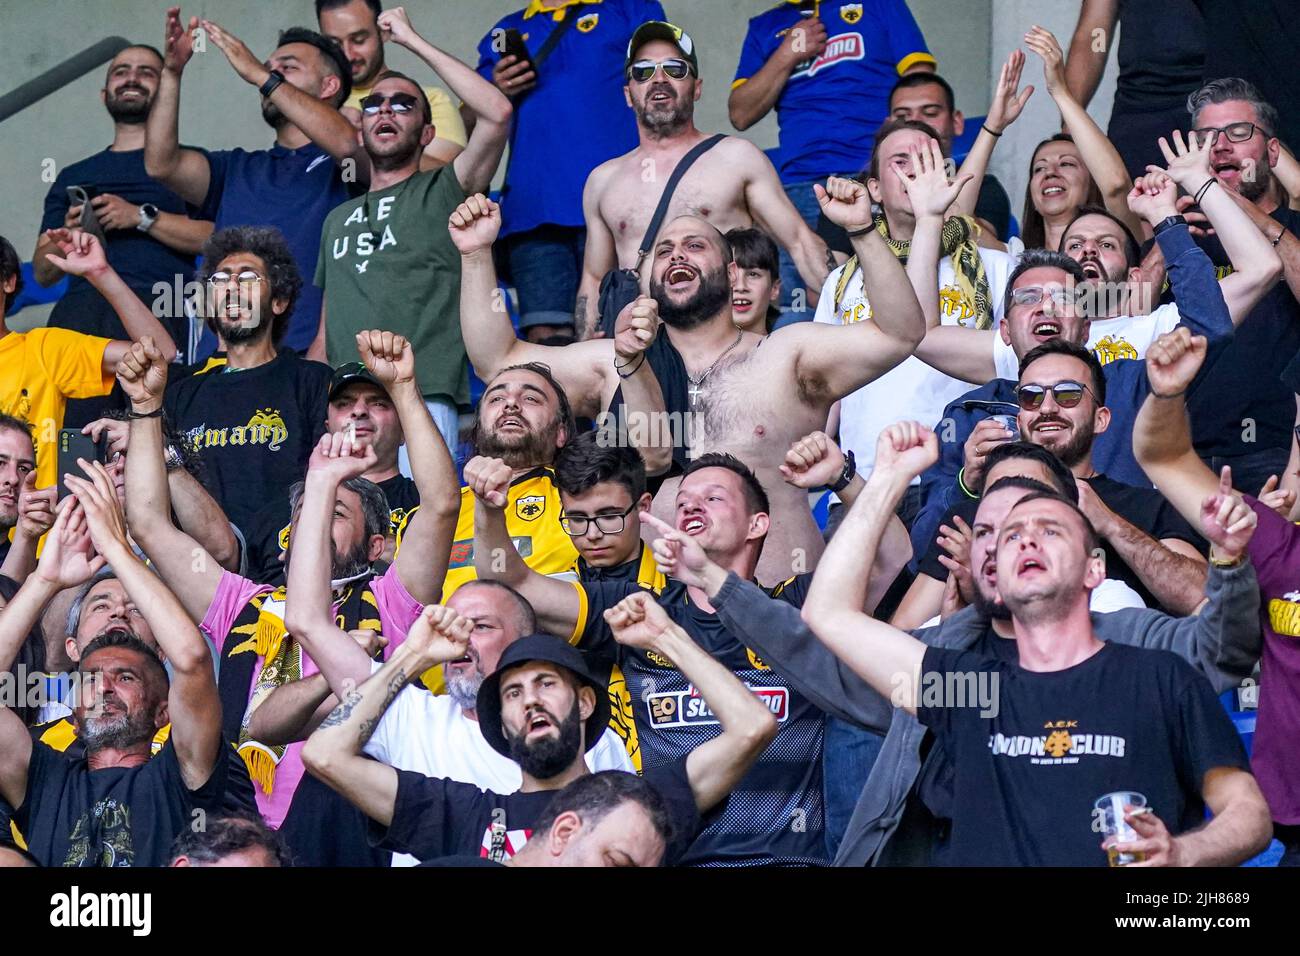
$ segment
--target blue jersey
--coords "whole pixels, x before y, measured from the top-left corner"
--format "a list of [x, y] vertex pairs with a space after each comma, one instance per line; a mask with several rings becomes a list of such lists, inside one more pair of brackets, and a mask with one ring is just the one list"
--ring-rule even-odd
[[[904, 0], [866, 0], [850, 3], [839, 0], [821, 0], [818, 13], [827, 30], [828, 43], [820, 55], [795, 67], [776, 104], [780, 144], [773, 158], [783, 183], [809, 182], [829, 175], [858, 173], [867, 163], [875, 130], [887, 118], [889, 95], [899, 76], [916, 63], [935, 63]], [[783, 42], [787, 33], [803, 20], [797, 1], [789, 1], [750, 20], [732, 89], [756, 75]]]
[[538, 69], [537, 86], [516, 100], [507, 171], [502, 199], [503, 235], [528, 231], [545, 224], [579, 227], [583, 225], [582, 194], [587, 177], [595, 167], [638, 146], [635, 118], [624, 99], [624, 66], [628, 44], [636, 28], [646, 21], [667, 19], [659, 0], [575, 0], [555, 10], [546, 10], [535, 0], [525, 9], [502, 18], [479, 43], [478, 73], [490, 81], [494, 65], [504, 54], [504, 31], [518, 30], [534, 58], [553, 31], [569, 16], [578, 18]]

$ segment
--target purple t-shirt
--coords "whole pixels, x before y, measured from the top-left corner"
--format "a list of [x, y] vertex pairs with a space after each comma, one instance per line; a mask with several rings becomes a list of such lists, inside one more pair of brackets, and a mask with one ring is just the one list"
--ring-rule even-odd
[[[390, 642], [383, 652], [385, 658], [406, 639], [409, 629], [421, 612], [423, 606], [406, 592], [393, 563], [382, 576], [373, 579], [370, 586], [376, 600], [384, 635]], [[219, 654], [236, 619], [252, 599], [274, 591], [272, 587], [258, 584], [231, 572], [225, 572], [200, 627], [214, 641]], [[302, 742], [289, 744], [275, 770], [274, 785], [269, 795], [259, 787], [254, 787], [258, 809], [269, 826], [279, 829], [288, 811], [295, 791], [305, 772], [301, 758]], [[301, 649], [301, 674], [304, 679], [320, 671], [306, 651]], [[259, 658], [250, 689], [250, 695], [262, 665]]]
[[1292, 826], [1300, 824], [1300, 528], [1248, 495], [1245, 499], [1258, 515], [1258, 526], [1247, 549], [1257, 574], [1261, 595], [1261, 615], [1264, 639], [1261, 661], [1259, 708], [1253, 744], [1252, 768], [1276, 822]]

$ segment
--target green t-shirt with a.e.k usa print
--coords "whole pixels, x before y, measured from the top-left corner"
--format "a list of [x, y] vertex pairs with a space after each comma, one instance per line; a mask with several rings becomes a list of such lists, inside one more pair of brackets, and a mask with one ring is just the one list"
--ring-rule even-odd
[[381, 329], [404, 335], [414, 347], [418, 383], [425, 398], [469, 404], [467, 360], [459, 320], [460, 257], [448, 234], [448, 217], [466, 197], [451, 165], [433, 171], [419, 172], [391, 187], [371, 192], [333, 208], [325, 220], [314, 283], [323, 290], [326, 313], [326, 345], [329, 362], [334, 365], [357, 360], [356, 333], [371, 329]]

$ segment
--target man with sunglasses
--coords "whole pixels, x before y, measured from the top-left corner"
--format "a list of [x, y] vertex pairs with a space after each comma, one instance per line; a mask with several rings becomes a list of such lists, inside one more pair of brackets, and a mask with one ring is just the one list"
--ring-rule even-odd
[[[1257, 494], [1270, 475], [1283, 474], [1292, 442], [1291, 427], [1295, 419], [1295, 392], [1283, 379], [1289, 364], [1300, 351], [1300, 212], [1288, 208], [1272, 169], [1279, 160], [1279, 113], [1252, 84], [1236, 76], [1210, 81], [1187, 99], [1193, 129], [1213, 138], [1209, 148], [1213, 183], [1204, 196], [1197, 192], [1180, 200], [1180, 208], [1195, 220], [1194, 203], [1198, 200], [1202, 212], [1216, 191], [1228, 196], [1253, 225], [1257, 238], [1282, 260], [1284, 282], [1279, 283], [1252, 308], [1223, 358], [1206, 365], [1204, 388], [1189, 403], [1196, 452], [1215, 471], [1230, 464], [1238, 489]], [[1250, 264], [1229, 253], [1228, 236], [1215, 223], [1215, 233], [1197, 240], [1219, 271], [1244, 271]]]
[[[666, 19], [660, 0], [532, 0], [526, 6], [499, 19], [478, 44], [478, 72], [512, 100], [514, 112], [509, 161], [501, 190], [503, 213], [501, 260], [518, 297], [519, 325], [523, 336], [534, 342], [573, 328], [575, 300], [582, 275], [585, 235], [582, 195], [588, 173], [599, 165], [636, 147], [637, 127], [624, 99], [626, 45], [641, 23]], [[518, 31], [530, 58], [522, 60], [508, 41], [511, 31]]]
[[[637, 254], [669, 177], [686, 153], [708, 137], [694, 125], [694, 106], [703, 90], [694, 40], [677, 26], [657, 20], [640, 25], [629, 44], [625, 66], [625, 99], [636, 115], [640, 143], [636, 148], [597, 167], [589, 176], [582, 197], [587, 230], [583, 272], [575, 313], [582, 338], [588, 338], [596, 326], [601, 279], [611, 268], [643, 269]], [[727, 137], [698, 158], [682, 178], [668, 207], [665, 223], [680, 215], [698, 215], [724, 233], [733, 228], [755, 225], [773, 237], [792, 257], [808, 289], [819, 290], [834, 262], [822, 240], [817, 237], [782, 190], [775, 168], [759, 148], [739, 137]]]
[[505, 147], [512, 108], [507, 98], [465, 64], [425, 40], [412, 26], [403, 7], [383, 11], [377, 20], [382, 37], [410, 50], [438, 75], [478, 118], [465, 148], [445, 167], [420, 171], [424, 150], [436, 134], [424, 90], [411, 78], [392, 70], [376, 82], [363, 102], [359, 136], [370, 178], [366, 195], [336, 207], [323, 224], [315, 281], [325, 294], [319, 342], [335, 364], [352, 357], [355, 334], [376, 323], [410, 341], [418, 358], [418, 380], [426, 402], [449, 448], [456, 448], [460, 408], [469, 406], [468, 370], [458, 317], [460, 261], [444, 224], [464, 197], [487, 188]]
[[[1276, 280], [1282, 269], [1276, 253], [1209, 175], [1207, 147], [1194, 139], [1185, 146], [1179, 133], [1174, 135], [1173, 147], [1161, 140], [1169, 165], [1167, 174], [1156, 171], [1138, 181], [1129, 196], [1129, 205], [1153, 227], [1183, 324], [1209, 339], [1212, 354], [1223, 354], [1232, 340], [1235, 320], [1243, 323], [1251, 307]], [[1016, 436], [993, 416], [1017, 413], [1015, 382], [995, 376], [993, 334], [961, 332], [964, 337], [983, 336], [984, 344], [971, 348], [941, 327], [928, 332], [916, 355], [950, 375], [970, 381], [991, 380], [949, 404], [937, 428], [941, 438], [940, 460], [922, 475], [922, 511], [911, 531], [916, 553], [923, 553], [935, 535], [940, 518], [960, 495], [969, 495], [989, 449]], [[1023, 255], [1008, 284], [1007, 303], [999, 333], [1020, 361], [1035, 347], [1056, 337], [1077, 343], [1088, 343], [1094, 296], [1079, 297], [1089, 278], [1076, 260], [1057, 252], [1030, 250]], [[1134, 458], [1128, 437], [1133, 419], [1148, 389], [1143, 363], [1135, 359], [1117, 359], [1104, 366], [1112, 425], [1098, 439], [1092, 452], [1096, 468], [1129, 485], [1151, 485]], [[1203, 204], [1243, 272], [1220, 283], [1208, 257], [1194, 242], [1188, 225], [1175, 206], [1175, 182], [1194, 193], [1201, 192]]]

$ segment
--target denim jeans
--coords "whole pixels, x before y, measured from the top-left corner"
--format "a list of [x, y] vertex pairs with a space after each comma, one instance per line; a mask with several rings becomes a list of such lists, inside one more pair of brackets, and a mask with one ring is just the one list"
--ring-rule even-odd
[[1289, 449], [1277, 448], [1266, 448], [1243, 455], [1227, 457], [1217, 456], [1204, 460], [1217, 477], [1224, 465], [1231, 466], [1233, 486], [1239, 491], [1253, 496], [1257, 494], [1270, 476], [1275, 475], [1280, 478], [1284, 476], [1289, 457]]
[[518, 299], [521, 329], [536, 325], [572, 325], [577, 291], [581, 279], [586, 232], [584, 228], [544, 225], [530, 231], [511, 235], [505, 239], [507, 260]]
[[823, 787], [826, 818], [825, 836], [830, 857], [834, 858], [860, 795], [883, 744], [884, 737], [834, 717], [827, 717], [823, 753]]
[[[808, 293], [794, 261], [784, 247], [778, 246], [780, 255], [780, 274], [782, 289], [780, 304], [782, 315], [774, 325], [774, 329], [802, 321], [811, 321], [816, 311], [807, 304]], [[815, 231], [821, 209], [813, 190], [814, 182], [783, 184], [786, 194], [808, 226]], [[794, 294], [796, 289], [805, 290], [800, 297], [802, 310], [794, 310]], [[825, 186], [825, 179], [816, 181]], [[812, 290], [814, 296], [822, 290]]]

